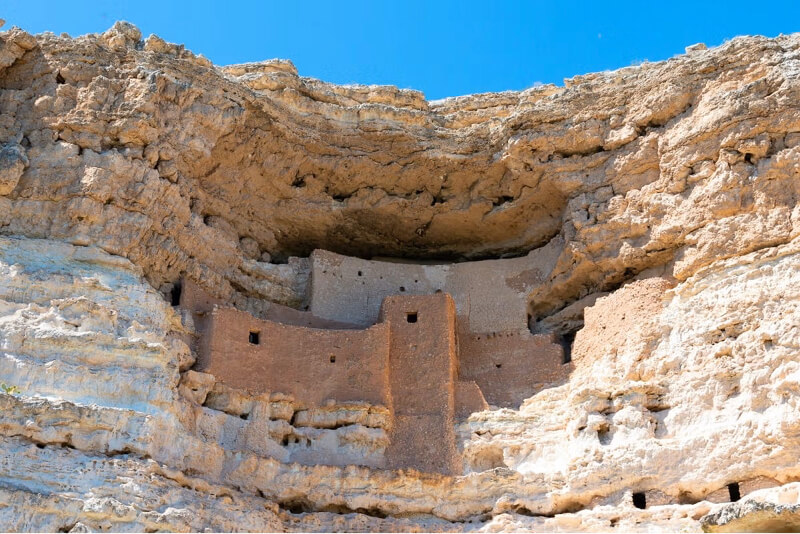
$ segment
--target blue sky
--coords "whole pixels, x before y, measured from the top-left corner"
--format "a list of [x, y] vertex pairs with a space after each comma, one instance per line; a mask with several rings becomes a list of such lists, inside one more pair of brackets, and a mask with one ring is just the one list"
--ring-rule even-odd
[[578, 74], [622, 67], [633, 63], [665, 59], [682, 52], [686, 46], [700, 41], [712, 46], [741, 34], [775, 35], [800, 31], [800, 0], [759, 2], [730, 0], [726, 2], [678, 1], [663, 2], [475, 1], [341, 1], [285, 0], [280, 2], [244, 0], [178, 2], [142, 0], [36, 2], [32, 0], [2, 0], [0, 15], [9, 27], [14, 24], [34, 33], [45, 31], [75, 35], [103, 31], [122, 18], [136, 24], [145, 36], [153, 33], [202, 54], [220, 65], [279, 57], [292, 59], [301, 74], [337, 83], [389, 84], [421, 90], [431, 99], [481, 92], [528, 88], [537, 82], [561, 84], [563, 79]]

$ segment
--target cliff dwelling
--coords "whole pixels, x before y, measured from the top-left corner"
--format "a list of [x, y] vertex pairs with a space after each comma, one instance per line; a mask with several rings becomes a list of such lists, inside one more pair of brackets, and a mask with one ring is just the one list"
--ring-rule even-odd
[[[572, 366], [564, 361], [564, 347], [553, 334], [531, 334], [528, 325], [528, 293], [540, 276], [534, 256], [464, 263], [427, 265], [358, 259], [316, 249], [310, 257], [307, 312], [272, 303], [261, 317], [230, 307], [204, 293], [199, 286], [186, 279], [181, 286], [180, 305], [195, 316], [198, 355], [197, 370], [210, 374], [228, 387], [253, 393], [278, 392], [291, 395], [295, 401], [310, 408], [343, 403], [365, 403], [387, 409], [391, 419], [388, 445], [383, 456], [363, 462], [376, 467], [415, 469], [456, 475], [463, 471], [454, 433], [454, 422], [491, 406], [518, 408], [521, 402], [543, 388], [566, 380]], [[310, 463], [325, 462], [311, 454], [305, 460]]]
[[[0, 36], [0, 531], [39, 532], [580, 532], [800, 530], [800, 126], [800, 34], [733, 39], [715, 48], [696, 46], [667, 60], [576, 76], [560, 84], [434, 100], [411, 88], [327, 84], [283, 59], [224, 66], [122, 21], [104, 33], [72, 37], [56, 32], [35, 36], [13, 27]], [[484, 79], [503, 69], [496, 61]]]

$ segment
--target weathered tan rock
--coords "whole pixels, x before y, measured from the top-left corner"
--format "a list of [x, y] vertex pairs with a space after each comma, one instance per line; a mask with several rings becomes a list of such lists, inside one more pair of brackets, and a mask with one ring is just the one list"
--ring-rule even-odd
[[[78, 37], [32, 36], [16, 28], [0, 33], [0, 355], [0, 381], [20, 390], [0, 397], [0, 528], [17, 531], [197, 530], [687, 531], [797, 526], [800, 282], [800, 165], [800, 35], [735, 39], [715, 49], [692, 45], [683, 57], [570, 79], [564, 85], [427, 102], [421, 93], [389, 87], [337, 86], [301, 77], [291, 63], [278, 60], [219, 68], [179, 46], [120, 22], [103, 34]], [[196, 355], [190, 348], [199, 316], [178, 313], [166, 300], [183, 277], [223, 302], [267, 319], [276, 303], [302, 308], [309, 303], [310, 252], [317, 247], [366, 259], [383, 256], [418, 262], [528, 256], [539, 267], [522, 285], [530, 326], [538, 333], [576, 334], [571, 372], [563, 384], [538, 392], [516, 409], [478, 411], [454, 427], [464, 475], [450, 476], [380, 469], [390, 428], [381, 410], [345, 404], [308, 408], [280, 391], [250, 395], [192, 370]], [[722, 503], [728, 484], [739, 484], [742, 502]]]
[[296, 304], [304, 299], [303, 287], [262, 272], [256, 257], [279, 259], [321, 248], [354, 255], [478, 257], [526, 253], [558, 236], [562, 240], [557, 264], [530, 297], [538, 320], [590, 293], [610, 289], [641, 270], [668, 265], [681, 280], [713, 260], [788, 241], [796, 232], [793, 216], [798, 122], [794, 60], [798, 37], [735, 39], [719, 48], [612, 72], [575, 77], [563, 88], [544, 86], [528, 90], [426, 102], [418, 92], [382, 87], [340, 87], [301, 77], [288, 63], [274, 62], [219, 68], [153, 36], [141, 48], [137, 29], [121, 23], [102, 35], [71, 39], [47, 35], [34, 38], [17, 29], [2, 35], [3, 115], [0, 140], [17, 140], [19, 133], [31, 164], [5, 202], [4, 232], [93, 244], [137, 262], [155, 287], [176, 281], [182, 272], [211, 290], [244, 306], [247, 295]]
[[28, 160], [22, 148], [18, 145], [7, 145], [0, 148], [0, 194], [5, 195], [9, 194], [16, 186], [25, 168], [28, 164]]

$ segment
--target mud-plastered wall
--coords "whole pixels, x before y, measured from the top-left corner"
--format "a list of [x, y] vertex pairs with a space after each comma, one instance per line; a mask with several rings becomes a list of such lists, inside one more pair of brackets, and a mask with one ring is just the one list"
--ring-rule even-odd
[[571, 363], [564, 361], [564, 350], [551, 334], [532, 334], [528, 331], [473, 334], [459, 329], [458, 335], [459, 371], [461, 380], [474, 380], [480, 388], [487, 402], [494, 406], [518, 408], [525, 399], [529, 398], [546, 387], [561, 384], [567, 379], [572, 368]]
[[230, 387], [247, 390], [253, 393], [276, 392], [292, 394], [296, 400], [309, 406], [321, 406], [329, 399], [341, 402], [362, 402], [390, 407], [389, 382], [389, 330], [387, 325], [379, 324], [365, 330], [325, 330], [282, 324], [271, 321], [257, 319], [247, 313], [230, 308], [218, 308], [211, 312], [206, 338], [208, 343], [202, 343], [197, 369], [212, 374], [221, 382]]
[[426, 295], [441, 291], [451, 294], [454, 299], [458, 316], [467, 322], [469, 331], [478, 333], [523, 330], [527, 328], [528, 295], [543, 282], [552, 268], [554, 257], [546, 246], [523, 257], [447, 264], [398, 263], [385, 261], [371, 261], [318, 250], [311, 255], [311, 288], [310, 311], [318, 317], [364, 325], [375, 324], [383, 298], [394, 295]]
[[456, 364], [455, 309], [453, 300], [448, 294], [437, 294], [429, 296], [388, 297], [382, 306], [381, 317], [391, 327], [391, 372], [392, 398], [395, 415], [395, 422], [390, 445], [387, 449], [387, 462], [391, 468], [415, 468], [423, 471], [450, 474], [460, 473], [461, 463], [456, 448], [454, 431]]

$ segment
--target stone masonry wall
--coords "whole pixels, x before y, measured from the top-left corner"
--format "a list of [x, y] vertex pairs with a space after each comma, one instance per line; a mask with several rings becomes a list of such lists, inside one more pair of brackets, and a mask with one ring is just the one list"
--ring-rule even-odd
[[[267, 320], [232, 308], [223, 308], [191, 282], [184, 282], [181, 304], [190, 308], [200, 335], [197, 345], [199, 356], [197, 369], [212, 374], [226, 386], [258, 393], [268, 391], [292, 394], [299, 403], [315, 408], [330, 400], [338, 402], [358, 401], [386, 406], [392, 413], [393, 429], [386, 455], [386, 466], [452, 474], [461, 472], [461, 461], [455, 441], [454, 422], [493, 406], [518, 408], [523, 401], [549, 385], [555, 385], [568, 377], [572, 365], [563, 364], [563, 348], [549, 335], [532, 335], [527, 329], [477, 334], [468, 331], [469, 317], [457, 317], [455, 300], [447, 293], [385, 297], [376, 326], [361, 330], [332, 330], [342, 323], [278, 305], [266, 308]], [[472, 277], [489, 276], [492, 262], [481, 262]], [[377, 262], [386, 274], [399, 264]], [[400, 270], [424, 269], [429, 266], [403, 265]], [[495, 304], [487, 294], [485, 311]], [[362, 268], [355, 275], [367, 279]], [[460, 283], [471, 278], [453, 278]]]
[[454, 430], [455, 398], [454, 386], [457, 372], [455, 325], [455, 304], [448, 294], [436, 294], [431, 296], [390, 297], [385, 300], [381, 309], [381, 320], [389, 323], [391, 330], [390, 350], [392, 398], [395, 415], [395, 422], [387, 452], [387, 462], [390, 468], [415, 468], [422, 471], [458, 474], [461, 470], [461, 461], [456, 447]]
[[[382, 323], [365, 330], [325, 330], [294, 326], [258, 319], [247, 313], [230, 308], [217, 308], [211, 312], [206, 338], [208, 343], [202, 343], [197, 366], [198, 370], [212, 374], [224, 384], [256, 393], [274, 391], [291, 394], [311, 406], [321, 406], [329, 398], [340, 402], [361, 401], [377, 405], [390, 406], [389, 383], [389, 327]], [[258, 344], [251, 343], [251, 333], [257, 334]]]
[[528, 294], [541, 283], [552, 259], [547, 252], [537, 251], [524, 257], [448, 264], [433, 264], [429, 265], [365, 260], [316, 249], [311, 256], [311, 288], [310, 311], [318, 317], [348, 322], [367, 326], [377, 321], [381, 304], [386, 297], [394, 295], [424, 295], [442, 291], [451, 294], [454, 299], [458, 316], [467, 322], [469, 331], [477, 333], [527, 330]]
[[475, 380], [488, 403], [497, 406], [518, 408], [522, 402], [544, 388], [562, 383], [567, 379], [572, 368], [571, 363], [564, 363], [564, 348], [549, 334], [533, 335], [526, 330], [519, 332], [504, 332], [485, 334], [473, 334], [460, 329], [458, 333], [459, 375], [462, 380]]

